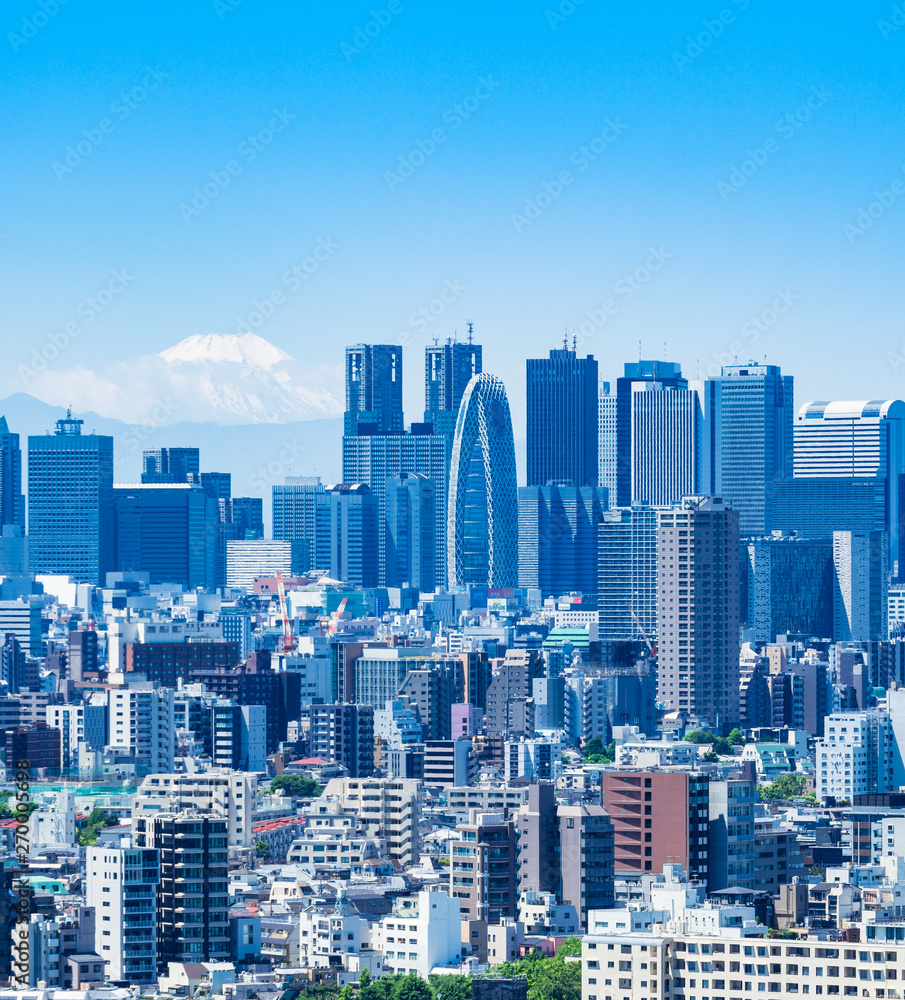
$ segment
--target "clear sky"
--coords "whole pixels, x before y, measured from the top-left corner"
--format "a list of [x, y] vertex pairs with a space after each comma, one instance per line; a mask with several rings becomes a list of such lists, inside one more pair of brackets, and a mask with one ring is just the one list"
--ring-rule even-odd
[[[42, 0], [6, 0], [0, 11], [0, 85], [4, 109], [4, 154], [0, 162], [0, 271], [3, 277], [2, 350], [8, 365], [6, 393], [16, 391], [15, 369], [68, 323], [123, 268], [130, 279], [51, 363], [61, 369], [92, 369], [164, 349], [193, 334], [245, 332], [256, 301], [282, 290], [284, 299], [254, 331], [310, 366], [339, 365], [344, 344], [405, 341], [407, 418], [417, 420], [422, 404], [423, 345], [474, 323], [486, 365], [507, 383], [519, 435], [523, 435], [524, 357], [541, 355], [582, 324], [606, 379], [639, 354], [681, 361], [688, 376], [732, 357], [766, 359], [796, 376], [796, 400], [903, 394], [902, 236], [905, 219], [905, 28], [890, 2], [795, 4], [758, 0], [640, 3], [562, 0], [442, 4], [409, 0], [316, 4], [278, 0]], [[320, 243], [331, 247], [295, 290], [282, 277]]]

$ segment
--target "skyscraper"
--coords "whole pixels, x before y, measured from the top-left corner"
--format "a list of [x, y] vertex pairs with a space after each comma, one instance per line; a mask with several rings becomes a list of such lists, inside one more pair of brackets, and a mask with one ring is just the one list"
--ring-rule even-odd
[[[872, 400], [868, 401], [821, 401], [805, 403], [799, 410], [794, 425], [794, 480], [836, 480], [858, 484], [873, 480], [876, 484], [876, 500], [883, 503], [883, 527], [889, 534], [889, 569], [895, 579], [905, 577], [905, 531], [901, 525], [905, 508], [905, 488], [901, 485], [905, 471], [905, 402], [898, 400]], [[855, 527], [840, 521], [847, 516], [843, 511], [825, 510], [825, 516], [840, 519], [831, 525], [836, 531]]]
[[629, 507], [632, 502], [632, 413], [633, 387], [640, 383], [659, 383], [662, 389], [688, 389], [688, 383], [681, 373], [680, 364], [653, 360], [642, 361], [635, 363], [625, 363], [623, 376], [616, 380], [616, 495], [610, 498], [610, 506]]
[[581, 487], [596, 486], [598, 479], [598, 364], [592, 355], [580, 359], [575, 349], [568, 349], [564, 341], [563, 349], [550, 350], [549, 359], [528, 359], [526, 363], [527, 395], [527, 482], [529, 486], [543, 486], [555, 482]]
[[[378, 534], [379, 582], [384, 582], [386, 570], [385, 540], [386, 486], [388, 480], [401, 473], [420, 473], [434, 481], [436, 493], [435, 512], [437, 520], [435, 584], [442, 587], [446, 579], [446, 496], [450, 442], [449, 435], [434, 433], [430, 424], [413, 424], [411, 433], [404, 433], [402, 405], [402, 356], [400, 347], [388, 345], [356, 345], [346, 349], [346, 411], [343, 444], [343, 482], [366, 484], [378, 501]], [[452, 405], [456, 380], [452, 378], [449, 398], [437, 391], [437, 404]], [[454, 366], [457, 354], [450, 351], [449, 362]]]
[[576, 591], [585, 594], [597, 594], [597, 528], [602, 515], [607, 509], [607, 491], [601, 488], [564, 485], [520, 487], [518, 491], [518, 523], [519, 587], [539, 588], [544, 598]]
[[368, 486], [376, 498], [378, 506], [380, 579], [384, 580], [386, 571], [385, 532], [382, 528], [386, 518], [386, 489], [388, 480], [401, 473], [425, 474], [434, 484], [436, 529], [435, 538], [435, 586], [444, 586], [446, 581], [447, 482], [450, 441], [446, 435], [401, 433], [386, 435], [345, 435], [343, 439], [343, 479], [349, 483], [362, 483]]
[[326, 569], [329, 559], [329, 540], [327, 536], [328, 522], [322, 518], [318, 521], [317, 508], [324, 506], [324, 487], [319, 477], [286, 477], [283, 485], [275, 484], [272, 489], [273, 538], [292, 542], [292, 565], [294, 573], [304, 573], [312, 569]]
[[612, 510], [604, 514], [598, 528], [598, 635], [601, 642], [633, 642], [655, 637], [657, 632], [657, 512], [653, 507], [637, 506]]
[[684, 715], [691, 725], [728, 729], [739, 722], [739, 515], [726, 501], [711, 497], [686, 497], [678, 504], [658, 510], [658, 700]]
[[18, 433], [10, 433], [5, 416], [0, 416], [0, 526], [14, 525], [20, 527], [24, 534], [25, 524], [25, 500], [22, 492], [21, 453]]
[[473, 584], [499, 588], [516, 586], [518, 574], [518, 516], [515, 454], [510, 413], [504, 385], [496, 376], [483, 373], [471, 378], [460, 406], [450, 463], [447, 550], [449, 587], [462, 587]]
[[834, 531], [833, 536], [833, 560], [835, 571], [834, 630], [833, 638], [838, 641], [867, 641], [887, 638], [888, 542], [886, 533], [877, 531], [866, 532]]
[[357, 587], [375, 587], [378, 583], [378, 534], [379, 516], [377, 499], [365, 484], [337, 484], [326, 487], [325, 493], [329, 504], [330, 576]]
[[741, 535], [762, 535], [775, 528], [773, 513], [773, 497], [774, 481], [791, 477], [793, 438], [793, 376], [783, 376], [778, 366], [750, 364], [744, 365], [724, 366], [719, 383], [719, 402], [721, 430], [721, 492], [738, 514]]
[[602, 381], [599, 384], [598, 407], [598, 486], [608, 489], [609, 506], [615, 506], [617, 495], [617, 478], [616, 395], [610, 391], [610, 383]]
[[77, 581], [99, 585], [105, 582], [105, 574], [111, 568], [113, 553], [113, 438], [108, 436], [82, 434], [82, 420], [76, 419], [68, 412], [66, 418], [57, 421], [55, 435], [29, 436], [28, 503], [29, 555], [30, 568], [34, 573], [68, 575]]
[[199, 474], [199, 448], [186, 448], [170, 448], [148, 449], [143, 451], [143, 468], [141, 479], [142, 484], [185, 483], [191, 474]]
[[191, 588], [216, 586], [217, 549], [208, 543], [213, 539], [208, 521], [214, 517], [203, 490], [183, 480], [179, 482], [115, 486], [113, 491], [114, 505], [114, 555], [112, 568], [118, 571], [139, 571], [149, 573], [151, 584], [173, 583]]
[[719, 490], [719, 438], [716, 385], [714, 381], [690, 382], [686, 388], [664, 386], [661, 382], [644, 380], [631, 385], [631, 503], [655, 506], [670, 505], [686, 495], [716, 494]]
[[437, 531], [436, 508], [436, 489], [433, 481], [423, 474], [411, 473], [400, 473], [387, 480], [385, 495], [384, 547], [385, 557], [384, 584], [389, 587], [411, 586], [425, 592], [433, 592], [436, 586], [436, 545]]
[[393, 345], [373, 345], [360, 344], [346, 348], [346, 405], [344, 431], [346, 435], [398, 434], [403, 432], [402, 383], [402, 347]]
[[468, 383], [473, 376], [482, 373], [482, 347], [472, 343], [472, 324], [469, 322], [469, 334], [467, 343], [448, 338], [445, 344], [428, 345], [425, 349], [425, 405], [424, 422], [433, 425], [434, 433], [446, 435], [451, 438], [454, 433], [459, 406]]

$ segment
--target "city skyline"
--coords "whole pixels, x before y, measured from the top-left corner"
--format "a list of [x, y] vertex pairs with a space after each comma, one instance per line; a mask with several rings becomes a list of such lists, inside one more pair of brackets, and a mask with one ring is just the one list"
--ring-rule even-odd
[[[424, 346], [477, 322], [486, 366], [510, 386], [515, 426], [522, 426], [521, 369], [510, 348], [516, 337], [526, 356], [543, 357], [565, 330], [592, 330], [584, 349], [599, 358], [644, 356], [680, 360], [689, 377], [739, 356], [797, 372], [802, 399], [894, 397], [905, 358], [893, 294], [901, 155], [885, 123], [898, 107], [900, 31], [883, 27], [886, 10], [856, 11], [816, 22], [802, 10], [773, 17], [765, 6], [733, 0], [718, 38], [707, 26], [715, 12], [705, 3], [656, 8], [656, 17], [576, 3], [568, 17], [537, 3], [515, 12], [462, 8], [471, 31], [451, 30], [443, 14], [404, 5], [370, 36], [367, 7], [301, 13], [277, 3], [273, 21], [250, 5], [203, 5], [183, 20], [184, 37], [174, 46], [164, 6], [146, 14], [142, 24], [68, 6], [32, 37], [21, 26], [33, 13], [25, 0], [10, 5], [1, 79], [13, 99], [12, 149], [0, 176], [19, 195], [0, 219], [0, 249], [11, 284], [5, 340], [13, 353], [4, 395], [21, 390], [56, 403], [140, 423], [154, 408], [160, 355], [191, 337], [256, 333], [305, 369], [297, 376], [316, 401], [340, 393], [341, 362], [330, 355], [333, 339]], [[92, 38], [119, 52], [114, 64], [88, 67], [72, 57]], [[405, 382], [405, 409], [417, 413], [417, 377]], [[406, 53], [442, 52], [430, 61]], [[239, 77], [229, 67], [256, 65]]]

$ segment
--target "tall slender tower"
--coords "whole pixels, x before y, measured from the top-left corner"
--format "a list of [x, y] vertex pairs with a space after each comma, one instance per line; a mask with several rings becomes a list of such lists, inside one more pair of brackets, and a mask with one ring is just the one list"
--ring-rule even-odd
[[542, 486], [555, 482], [581, 487], [596, 486], [598, 482], [598, 364], [592, 355], [582, 359], [564, 342], [563, 349], [551, 351], [548, 359], [528, 359], [526, 364], [527, 396], [527, 482], [529, 486]]
[[57, 421], [55, 435], [29, 436], [28, 500], [29, 562], [31, 571], [37, 573], [67, 575], [80, 582], [102, 585], [113, 560], [113, 437], [95, 434], [83, 435], [81, 429], [83, 422], [67, 412], [66, 418]]
[[0, 416], [0, 526], [14, 525], [22, 528], [23, 532], [25, 527], [25, 500], [22, 491], [21, 462], [21, 452], [18, 434], [10, 432], [5, 416]]
[[463, 587], [470, 584], [499, 588], [516, 587], [518, 574], [518, 511], [516, 469], [512, 424], [504, 384], [495, 376], [483, 373], [472, 378], [467, 387], [459, 411], [450, 464], [447, 553], [449, 587]]
[[658, 700], [680, 712], [695, 726], [726, 730], [739, 723], [739, 636], [740, 620], [739, 577], [739, 515], [727, 502], [715, 497], [686, 497], [679, 503], [658, 510], [657, 576], [658, 582]]

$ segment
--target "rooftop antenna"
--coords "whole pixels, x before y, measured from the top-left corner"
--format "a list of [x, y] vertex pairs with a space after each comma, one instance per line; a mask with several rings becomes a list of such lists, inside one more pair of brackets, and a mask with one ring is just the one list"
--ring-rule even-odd
[[577, 337], [575, 333], [573, 328], [573, 353], [577, 353]]
[[667, 343], [665, 339], [664, 341], [664, 351], [663, 358], [665, 362], [667, 359]]
[[563, 349], [566, 350], [568, 349], [567, 339], [568, 337], [568, 333], [567, 328], [564, 328], [563, 343]]
[[467, 320], [468, 340], [468, 344], [471, 345], [473, 341], [473, 332], [474, 322], [471, 320]]
[[638, 342], [639, 358], [639, 362], [641, 362], [642, 358], [642, 342], [640, 338]]
[[700, 378], [700, 360], [698, 357], [696, 360], [696, 376], [699, 380]]
[[439, 338], [438, 337], [434, 337], [433, 340], [435, 346], [437, 346], [439, 342]]

